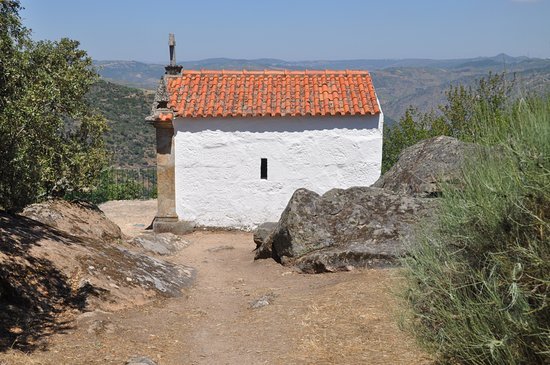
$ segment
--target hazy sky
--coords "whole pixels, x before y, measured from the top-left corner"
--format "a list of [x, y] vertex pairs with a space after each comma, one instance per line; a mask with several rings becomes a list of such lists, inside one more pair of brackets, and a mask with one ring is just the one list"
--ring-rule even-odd
[[32, 29], [34, 39], [58, 39], [62, 37], [77, 39], [93, 58], [100, 60], [132, 60], [166, 63], [168, 59], [167, 42], [169, 32], [176, 33], [178, 60], [194, 60], [213, 57], [246, 58], [277, 58], [289, 60], [380, 58], [459, 58], [495, 55], [502, 52], [515, 56], [524, 55], [534, 57], [550, 58], [550, 0], [268, 0], [22, 0], [24, 24]]

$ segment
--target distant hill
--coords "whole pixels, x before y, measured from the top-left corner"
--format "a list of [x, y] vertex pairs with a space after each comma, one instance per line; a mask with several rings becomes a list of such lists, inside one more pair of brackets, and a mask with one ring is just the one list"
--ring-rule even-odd
[[[411, 68], [440, 69], [458, 71], [468, 69], [475, 69], [479, 71], [491, 70], [518, 69], [541, 67], [550, 64], [550, 60], [522, 57], [514, 57], [501, 54], [493, 57], [482, 57], [467, 59], [434, 60], [430, 59], [368, 59], [346, 60], [287, 61], [276, 59], [255, 59], [251, 60], [241, 59], [215, 58], [193, 61], [178, 62], [186, 69], [247, 69], [251, 70], [276, 69], [302, 70], [307, 69], [327, 69], [340, 70], [351, 69], [375, 71], [396, 68]], [[102, 77], [111, 81], [134, 86], [153, 89], [158, 83], [159, 78], [164, 74], [164, 65], [144, 63], [136, 61], [95, 61], [94, 63]]]
[[[391, 120], [398, 120], [408, 106], [413, 105], [422, 110], [428, 110], [440, 103], [449, 84], [471, 83], [490, 72], [501, 72], [516, 73], [521, 82], [537, 90], [548, 86], [550, 59], [542, 59], [522, 57], [513, 57], [503, 54], [492, 57], [483, 57], [467, 59], [435, 60], [430, 59], [374, 60], [363, 59], [359, 60], [311, 61], [287, 61], [275, 59], [261, 59], [249, 60], [217, 58], [179, 63], [186, 69], [248, 69], [252, 70], [273, 69], [335, 69], [339, 70], [358, 69], [371, 71], [377, 92], [386, 116]], [[159, 64], [148, 64], [135, 61], [96, 61], [95, 63], [102, 77], [113, 82], [152, 90], [156, 89], [160, 78], [164, 73], [164, 66]]]
[[113, 153], [113, 164], [120, 167], [130, 167], [151, 166], [155, 164], [155, 133], [154, 128], [145, 122], [145, 118], [150, 112], [154, 96], [152, 92], [124, 86], [101, 80], [92, 87], [87, 96], [90, 104], [106, 117], [110, 128], [105, 137], [108, 149]]
[[[444, 93], [450, 85], [459, 83], [470, 85], [490, 72], [505, 72], [511, 77], [516, 76], [519, 93], [550, 91], [550, 59], [542, 59], [523, 57], [513, 57], [503, 54], [495, 56], [466, 59], [438, 60], [425, 59], [381, 60], [289, 61], [274, 59], [241, 60], [237, 59], [218, 58], [184, 62], [180, 63], [185, 69], [245, 69], [253, 70], [274, 69], [335, 69], [339, 70], [352, 69], [365, 69], [370, 71], [385, 115], [386, 123], [391, 124], [400, 119], [408, 106], [413, 105], [423, 112], [435, 108], [443, 101]], [[106, 115], [112, 128], [107, 138], [110, 148], [117, 151], [116, 164], [130, 166], [154, 164], [154, 133], [153, 128], [145, 124], [144, 119], [149, 112], [153, 97], [151, 92], [136, 89], [156, 90], [160, 77], [164, 74], [164, 65], [143, 63], [135, 61], [94, 61], [99, 73], [106, 81], [99, 83], [90, 94], [91, 102]]]

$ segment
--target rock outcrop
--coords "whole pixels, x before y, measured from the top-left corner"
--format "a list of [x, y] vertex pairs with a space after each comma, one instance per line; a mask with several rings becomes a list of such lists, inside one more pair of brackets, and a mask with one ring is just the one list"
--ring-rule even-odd
[[420, 220], [433, 214], [438, 202], [442, 183], [458, 182], [465, 155], [475, 152], [476, 145], [464, 143], [449, 137], [436, 137], [421, 142], [406, 149], [401, 155], [398, 162], [371, 187], [356, 187], [344, 190], [335, 188], [322, 196], [305, 189], [299, 189], [294, 193], [276, 226], [263, 225], [255, 232], [254, 239], [257, 245], [255, 259], [272, 258], [285, 265], [292, 265], [304, 272], [318, 272], [344, 270], [360, 267], [392, 265], [397, 262], [397, 258], [407, 253], [407, 242], [411, 239]]
[[[40, 221], [23, 216], [0, 212], [0, 332], [8, 335], [0, 338], [0, 351], [17, 342], [19, 347], [34, 343], [42, 336], [43, 331], [55, 329], [57, 325], [56, 314], [67, 309], [112, 311], [145, 303], [159, 297], [179, 297], [194, 282], [195, 270], [190, 267], [169, 262], [129, 249], [121, 239], [121, 232], [101, 211], [68, 202], [55, 202], [50, 205], [31, 206], [26, 212], [27, 216], [36, 216]], [[15, 326], [21, 327], [21, 332], [10, 334], [9, 329]], [[71, 227], [78, 229], [75, 234], [70, 231]], [[41, 223], [50, 221], [51, 225]]]
[[22, 215], [77, 237], [84, 238], [110, 240], [115, 240], [123, 238], [122, 230], [115, 223], [108, 219], [102, 211], [98, 207], [93, 204], [85, 202], [70, 202], [62, 200], [50, 200], [44, 202], [30, 205], [25, 208], [21, 214]]
[[[151, 252], [161, 255], [173, 253], [189, 244], [181, 238], [172, 234], [145, 234], [134, 239], [129, 247], [122, 241], [123, 235], [119, 227], [113, 222], [95, 205], [83, 202], [69, 202], [61, 200], [53, 200], [27, 206], [20, 217], [4, 215], [0, 227], [0, 233], [11, 231], [13, 235], [10, 239], [15, 247], [21, 247], [16, 244], [17, 240], [34, 243], [22, 247], [21, 256], [28, 255], [34, 257], [47, 257], [49, 262], [68, 277], [78, 271], [78, 279], [83, 283], [88, 283], [102, 292], [110, 293], [112, 301], [117, 301], [123, 305], [133, 296], [150, 297], [155, 293], [172, 297], [181, 295], [181, 289], [190, 286], [194, 277], [194, 270], [189, 267], [178, 265], [152, 257], [147, 254]], [[34, 233], [32, 240], [24, 238]], [[138, 252], [132, 248], [140, 248]]]
[[299, 189], [294, 193], [274, 230], [256, 252], [256, 258], [272, 258], [284, 264], [294, 265], [305, 272], [315, 272], [345, 270], [354, 267], [393, 265], [397, 258], [405, 253], [403, 242], [407, 240], [413, 232], [416, 223], [430, 212], [434, 205], [434, 201], [402, 195], [397, 195], [379, 188], [363, 187], [355, 187], [348, 189], [333, 189], [322, 196], [305, 189]]
[[452, 183], [458, 180], [464, 157], [476, 151], [476, 145], [462, 142], [454, 138], [444, 136], [440, 136], [425, 140], [405, 149], [401, 154], [397, 163], [378, 180], [372, 186], [386, 189], [394, 192], [421, 197], [435, 197], [441, 195], [441, 183]]

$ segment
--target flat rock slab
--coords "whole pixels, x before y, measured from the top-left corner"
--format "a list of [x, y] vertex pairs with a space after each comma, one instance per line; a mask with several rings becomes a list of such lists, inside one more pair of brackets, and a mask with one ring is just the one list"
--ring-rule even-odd
[[296, 268], [305, 273], [315, 273], [345, 271], [351, 271], [356, 268], [371, 267], [378, 267], [376, 268], [396, 266], [398, 263], [397, 258], [403, 256], [406, 252], [404, 245], [379, 243], [378, 245], [374, 242], [366, 242], [364, 243], [358, 243], [344, 244], [338, 247], [325, 249], [307, 254], [291, 262]]
[[181, 237], [171, 233], [145, 233], [134, 238], [131, 242], [134, 245], [142, 248], [146, 251], [161, 255], [170, 255], [176, 253], [189, 245], [189, 242], [185, 240]]
[[[117, 269], [119, 274], [126, 275], [126, 280], [130, 285], [134, 284], [144, 288], [148, 288], [157, 291], [158, 293], [168, 297], [178, 297], [182, 296], [182, 289], [189, 287], [194, 281], [196, 274], [195, 269], [186, 265], [175, 264], [148, 256], [143, 254], [135, 253], [125, 249], [117, 247], [116, 249], [120, 252], [120, 256], [123, 260]], [[123, 262], [129, 262], [128, 266], [124, 265]]]

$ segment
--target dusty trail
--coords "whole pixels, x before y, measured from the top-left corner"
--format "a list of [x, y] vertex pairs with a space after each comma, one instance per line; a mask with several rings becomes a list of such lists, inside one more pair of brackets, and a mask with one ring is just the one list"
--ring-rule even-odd
[[[302, 275], [269, 260], [254, 262], [252, 250], [255, 246], [250, 233], [236, 232], [197, 232], [184, 237], [191, 244], [175, 255], [166, 258], [171, 261], [196, 267], [198, 273], [196, 283], [183, 297], [158, 301], [147, 305], [112, 313], [93, 313], [78, 316], [74, 328], [63, 334], [55, 334], [49, 339], [46, 350], [28, 355], [12, 353], [0, 357], [0, 364], [89, 364], [122, 364], [133, 355], [147, 356], [160, 364], [429, 364], [427, 358], [417, 350], [413, 342], [397, 329], [393, 316], [394, 301], [390, 289], [396, 281], [394, 270], [372, 270], [320, 275]], [[113, 202], [101, 208], [129, 235], [134, 235], [147, 226], [154, 211], [154, 201], [128, 204]], [[259, 308], [251, 309], [251, 303], [264, 296], [269, 297], [270, 304]]]

